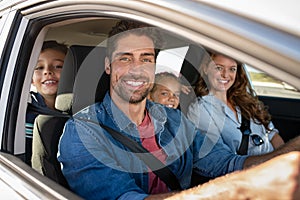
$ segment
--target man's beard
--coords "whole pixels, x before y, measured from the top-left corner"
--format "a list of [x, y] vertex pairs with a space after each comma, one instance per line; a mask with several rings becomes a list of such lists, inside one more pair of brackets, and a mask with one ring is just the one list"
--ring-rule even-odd
[[145, 87], [141, 89], [133, 91], [128, 91], [130, 90], [125, 89], [122, 87], [120, 87], [120, 84], [117, 84], [113, 89], [116, 94], [122, 99], [125, 101], [130, 103], [131, 104], [136, 104], [142, 102], [148, 95], [152, 88], [152, 84], [148, 85], [150, 86], [146, 88]]

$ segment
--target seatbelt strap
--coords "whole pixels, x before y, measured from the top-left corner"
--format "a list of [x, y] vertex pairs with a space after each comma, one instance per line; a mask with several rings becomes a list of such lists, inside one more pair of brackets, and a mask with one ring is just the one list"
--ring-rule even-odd
[[67, 113], [63, 113], [57, 110], [49, 109], [51, 108], [39, 106], [31, 103], [28, 103], [27, 106], [27, 110], [37, 114], [50, 115], [57, 117], [65, 117], [70, 118], [71, 116]]
[[237, 150], [237, 154], [242, 155], [247, 155], [249, 141], [249, 137], [251, 132], [250, 125], [250, 120], [246, 119], [242, 114], [242, 120], [240, 130], [242, 133], [242, 139], [241, 144], [238, 151]]
[[182, 189], [178, 181], [178, 180], [172, 171], [163, 163], [151, 153], [141, 145], [139, 144], [135, 141], [115, 130], [109, 127], [102, 124], [98, 124], [95, 122], [91, 120], [79, 118], [81, 120], [82, 120], [96, 124], [100, 126], [112, 135], [112, 137], [121, 143], [128, 148], [131, 152], [136, 153], [136, 156], [146, 164], [153, 172], [154, 173], [173, 191]]

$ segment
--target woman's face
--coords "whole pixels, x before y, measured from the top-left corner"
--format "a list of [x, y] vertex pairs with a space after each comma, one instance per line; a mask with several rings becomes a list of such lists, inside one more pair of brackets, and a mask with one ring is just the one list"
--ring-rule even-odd
[[214, 93], [223, 92], [227, 92], [227, 91], [234, 83], [236, 77], [237, 69], [237, 62], [234, 60], [228, 57], [218, 54], [216, 54], [212, 59], [208, 66], [204, 69], [204, 73], [206, 74], [208, 81], [207, 85], [211, 93], [216, 94]]

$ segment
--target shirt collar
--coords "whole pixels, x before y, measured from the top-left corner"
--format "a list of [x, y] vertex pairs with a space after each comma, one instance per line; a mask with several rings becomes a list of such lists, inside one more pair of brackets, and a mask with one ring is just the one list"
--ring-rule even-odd
[[[115, 104], [112, 100], [109, 94], [109, 92], [108, 91], [104, 98], [103, 103], [105, 109], [110, 116], [118, 126], [121, 130], [125, 130], [126, 128], [135, 126], [135, 125]], [[147, 99], [146, 104], [146, 108], [149, 113], [149, 115], [154, 124], [155, 128], [155, 129], [162, 126], [167, 120], [167, 115], [165, 110], [162, 105], [153, 102]]]

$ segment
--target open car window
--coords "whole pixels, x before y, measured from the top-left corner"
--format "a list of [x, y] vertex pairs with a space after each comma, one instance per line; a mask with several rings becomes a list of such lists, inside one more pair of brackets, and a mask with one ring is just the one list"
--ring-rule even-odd
[[294, 87], [290, 85], [285, 82], [272, 77], [269, 75], [248, 65], [245, 65], [247, 70], [249, 73], [251, 80], [252, 85], [258, 96], [263, 96], [278, 97], [299, 99], [300, 97], [300, 91], [298, 90]]

